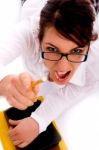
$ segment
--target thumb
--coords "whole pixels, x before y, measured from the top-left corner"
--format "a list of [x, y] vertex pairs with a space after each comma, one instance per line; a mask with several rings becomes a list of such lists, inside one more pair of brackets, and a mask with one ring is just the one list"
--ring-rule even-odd
[[20, 120], [15, 120], [9, 119], [8, 121], [11, 126], [15, 126], [19, 124], [20, 122]]
[[27, 73], [21, 73], [19, 76], [20, 79], [22, 84], [24, 85], [26, 89], [32, 88], [31, 87], [32, 77]]

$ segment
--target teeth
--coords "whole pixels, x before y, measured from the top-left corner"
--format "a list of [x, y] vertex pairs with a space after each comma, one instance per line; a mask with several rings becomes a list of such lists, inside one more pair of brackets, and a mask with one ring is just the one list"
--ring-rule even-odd
[[57, 72], [57, 74], [62, 75], [66, 74], [66, 70], [65, 72]]
[[66, 72], [57, 72], [55, 73], [57, 78], [57, 79], [62, 78], [66, 75]]
[[62, 80], [64, 80], [67, 76], [68, 78], [68, 76], [70, 72], [71, 71], [62, 71], [64, 72], [61, 71], [57, 72], [56, 70], [55, 74], [56, 78], [61, 81]]

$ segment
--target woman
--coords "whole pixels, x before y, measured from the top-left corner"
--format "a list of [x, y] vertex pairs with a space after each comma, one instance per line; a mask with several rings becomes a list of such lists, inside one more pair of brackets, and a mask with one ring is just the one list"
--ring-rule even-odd
[[[9, 135], [16, 146], [20, 147], [24, 147], [28, 145], [33, 140], [37, 137], [40, 132], [44, 131], [51, 121], [55, 119], [67, 109], [73, 105], [80, 101], [92, 92], [93, 88], [98, 88], [99, 78], [98, 80], [99, 72], [96, 73], [93, 69], [98, 70], [98, 65], [96, 65], [99, 57], [98, 51], [95, 49], [93, 44], [91, 49], [90, 45], [92, 41], [96, 40], [97, 36], [93, 30], [93, 25], [95, 18], [94, 10], [92, 6], [88, 1], [84, 0], [74, 0], [76, 1], [68, 0], [49, 0], [41, 12], [40, 19], [40, 23], [38, 28], [36, 21], [30, 24], [29, 20], [19, 24], [18, 28], [12, 37], [12, 44], [10, 40], [6, 45], [8, 50], [11, 49], [16, 51], [17, 55], [22, 54], [29, 69], [33, 74], [38, 75], [43, 74], [47, 75], [48, 79], [45, 83], [40, 86], [39, 93], [37, 89], [32, 89], [31, 85], [32, 79], [29, 75], [24, 73], [18, 76], [9, 75], [2, 79], [0, 83], [0, 95], [6, 96], [11, 104], [17, 108], [24, 109], [33, 104], [32, 99], [36, 100], [37, 93], [43, 95], [45, 100], [35, 112], [31, 114], [31, 116], [22, 120], [16, 121], [10, 120], [9, 123], [16, 128], [10, 129]], [[11, 55], [12, 53], [13, 59], [17, 56], [13, 51], [9, 54]], [[32, 32], [32, 28], [35, 28], [34, 32]], [[1, 63], [6, 63], [3, 59]], [[42, 58], [43, 59], [39, 58], [41, 53]], [[28, 123], [29, 128], [26, 127]]]

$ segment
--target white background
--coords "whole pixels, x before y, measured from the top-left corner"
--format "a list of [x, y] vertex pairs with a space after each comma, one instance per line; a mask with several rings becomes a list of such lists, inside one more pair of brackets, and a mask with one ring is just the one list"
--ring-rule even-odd
[[[58, 119], [57, 121], [58, 125], [63, 137], [65, 142], [67, 143], [69, 150], [99, 150], [99, 96], [98, 91], [95, 93], [94, 93], [71, 109], [67, 112], [63, 114], [65, 115], [61, 117], [60, 122]], [[0, 0], [0, 39], [2, 39], [11, 28], [11, 26], [17, 22], [19, 18], [20, 8], [21, 10], [21, 5], [20, 0]], [[20, 72], [22, 68], [22, 65], [18, 65], [22, 62], [17, 60], [15, 62], [8, 67], [7, 66], [8, 72]], [[0, 109], [2, 109], [8, 107], [5, 102], [0, 100]], [[17, 65], [20, 66], [19, 70], [15, 71], [15, 65], [17, 68]], [[1, 150], [2, 150], [1, 146], [0, 149]], [[17, 59], [19, 60], [21, 58]]]

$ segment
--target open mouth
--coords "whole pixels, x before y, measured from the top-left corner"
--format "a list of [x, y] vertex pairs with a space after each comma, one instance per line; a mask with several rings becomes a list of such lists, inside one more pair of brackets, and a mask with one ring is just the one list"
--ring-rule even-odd
[[67, 80], [67, 79], [69, 76], [71, 72], [71, 71], [64, 72], [58, 71], [57, 72], [56, 70], [55, 75], [58, 81], [59, 80], [60, 81]]

